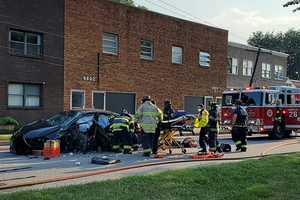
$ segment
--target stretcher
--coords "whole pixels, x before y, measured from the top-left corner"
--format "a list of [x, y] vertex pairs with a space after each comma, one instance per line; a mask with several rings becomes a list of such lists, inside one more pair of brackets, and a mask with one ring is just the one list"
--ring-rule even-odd
[[172, 155], [172, 149], [177, 148], [181, 149], [181, 152], [186, 155], [187, 151], [183, 146], [175, 137], [182, 126], [188, 121], [195, 118], [194, 117], [193, 115], [184, 115], [174, 119], [166, 121], [162, 121], [160, 124], [160, 129], [161, 131], [159, 139], [159, 150], [164, 150], [162, 151], [168, 150], [170, 155], [171, 153]]

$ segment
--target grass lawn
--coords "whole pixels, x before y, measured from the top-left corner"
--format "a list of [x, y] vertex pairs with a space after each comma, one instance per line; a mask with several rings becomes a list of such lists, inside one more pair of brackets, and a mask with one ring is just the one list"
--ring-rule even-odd
[[0, 141], [6, 141], [10, 140], [11, 136], [10, 134], [0, 134]]
[[292, 154], [288, 156], [277, 156], [260, 160], [254, 160], [238, 163], [181, 170], [152, 175], [135, 177], [124, 178], [120, 180], [109, 181], [83, 185], [37, 191], [20, 192], [11, 194], [0, 195], [0, 200], [46, 200], [50, 199], [57, 200], [87, 200], [102, 199], [106, 200], [117, 199], [140, 200], [151, 199], [155, 200], [160, 199], [168, 200], [173, 199], [184, 200], [182, 199], [193, 200], [209, 200], [213, 199], [226, 200], [231, 200], [235, 199], [242, 200], [271, 199], [281, 200], [286, 199], [292, 199], [293, 200], [300, 199], [300, 154]]

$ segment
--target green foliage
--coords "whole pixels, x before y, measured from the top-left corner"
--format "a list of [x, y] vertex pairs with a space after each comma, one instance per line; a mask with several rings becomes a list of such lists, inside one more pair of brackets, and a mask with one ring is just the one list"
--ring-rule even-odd
[[58, 188], [20, 192], [8, 194], [0, 194], [0, 200], [13, 200], [17, 199], [28, 200], [50, 200], [55, 199], [74, 200], [115, 199], [130, 200], [134, 199], [139, 200], [157, 200], [161, 199], [184, 200], [208, 199], [219, 200], [230, 200], [237, 199], [244, 200], [265, 199], [269, 200], [278, 199], [299, 199], [300, 193], [300, 172], [300, 154], [295, 154], [284, 156], [275, 156], [271, 158], [257, 160], [253, 160], [237, 163], [221, 164], [213, 166], [201, 167], [144, 176], [139, 176], [110, 181]]
[[264, 33], [260, 31], [252, 33], [248, 40], [248, 44], [255, 46], [277, 51], [283, 52], [289, 54], [290, 56], [288, 60], [288, 77], [289, 77], [293, 79], [298, 79], [300, 78], [296, 72], [300, 73], [300, 30], [291, 29], [284, 33], [280, 32], [279, 33], [269, 32]]
[[135, 4], [133, 0], [111, 0], [111, 1], [124, 4], [126, 5], [135, 7]]
[[300, 10], [300, 5], [299, 7], [296, 5], [300, 4], [300, 0], [291, 0], [289, 1], [285, 4], [282, 6], [286, 7], [293, 6], [297, 6], [293, 11], [295, 12]]
[[4, 125], [10, 125], [19, 126], [19, 122], [11, 117], [0, 117], [0, 125], [6, 126]]
[[144, 6], [136, 5], [134, 1], [135, 0], [111, 0], [111, 1], [123, 4], [130, 6], [135, 7], [146, 10], [148, 9]]

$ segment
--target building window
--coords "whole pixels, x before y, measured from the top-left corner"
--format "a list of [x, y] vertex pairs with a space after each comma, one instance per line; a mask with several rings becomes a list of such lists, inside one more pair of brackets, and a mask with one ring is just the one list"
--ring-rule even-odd
[[102, 45], [103, 49], [103, 53], [111, 54], [116, 55], [118, 54], [118, 36], [115, 34], [107, 33], [103, 33]]
[[101, 92], [93, 92], [93, 108], [95, 109], [99, 109], [104, 110], [105, 108], [105, 93]]
[[236, 58], [229, 58], [228, 65], [229, 65], [228, 68], [228, 73], [231, 74], [237, 75], [238, 73], [238, 59]]
[[41, 97], [41, 87], [40, 85], [28, 84], [9, 84], [8, 87], [8, 106], [11, 107], [25, 107], [29, 108], [40, 107]]
[[208, 68], [210, 65], [210, 54], [206, 52], [199, 52], [199, 65], [203, 67]]
[[284, 73], [283, 66], [277, 65], [275, 65], [275, 79], [280, 80], [284, 80]]
[[182, 63], [183, 59], [183, 49], [180, 47], [173, 46], [172, 49], [172, 63], [175, 64], [182, 64], [183, 62]]
[[12, 54], [19, 55], [34, 57], [41, 57], [42, 55], [42, 38], [41, 34], [28, 32], [12, 30], [10, 30], [9, 35], [10, 51]]
[[143, 59], [149, 60], [153, 60], [153, 42], [145, 40], [141, 40], [140, 53], [140, 58]]
[[71, 93], [71, 109], [84, 109], [85, 101], [85, 93], [84, 91], [76, 90], [72, 90]]
[[270, 64], [262, 63], [262, 78], [265, 78], [270, 79], [271, 77], [271, 65]]
[[243, 76], [252, 76], [253, 70], [253, 62], [249, 60], [243, 60]]

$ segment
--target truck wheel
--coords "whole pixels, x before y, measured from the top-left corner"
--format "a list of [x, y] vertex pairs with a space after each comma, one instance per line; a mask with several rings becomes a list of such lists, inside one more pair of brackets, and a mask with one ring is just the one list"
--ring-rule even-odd
[[282, 127], [278, 125], [274, 125], [274, 127], [273, 131], [269, 133], [270, 138], [273, 139], [277, 140], [282, 139], [285, 137], [285, 131], [286, 130], [282, 129]]

